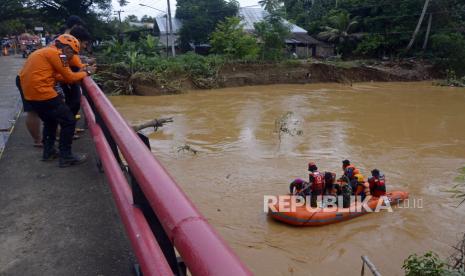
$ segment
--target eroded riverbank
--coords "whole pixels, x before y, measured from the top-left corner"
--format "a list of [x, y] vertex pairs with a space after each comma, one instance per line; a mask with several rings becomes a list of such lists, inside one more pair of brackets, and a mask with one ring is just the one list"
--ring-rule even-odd
[[[330, 62], [299, 60], [291, 60], [279, 63], [227, 63], [211, 69], [215, 73], [210, 72], [208, 77], [198, 75], [197, 69], [191, 68], [184, 72], [171, 72], [172, 68], [163, 73], [147, 72], [138, 72], [128, 75], [126, 80], [121, 80], [125, 74], [123, 68], [117, 73], [118, 78], [111, 81], [103, 81], [102, 84], [107, 83], [114, 84], [104, 88], [107, 93], [113, 93], [117, 83], [119, 93], [149, 96], [180, 93], [195, 89], [208, 89], [262, 85], [289, 84], [330, 83], [340, 83], [351, 84], [355, 82], [367, 82], [376, 81], [381, 82], [404, 81], [419, 81], [432, 79], [438, 75], [432, 65], [423, 62], [409, 61], [384, 62], [380, 61], [346, 61]], [[112, 79], [116, 75], [103, 73], [105, 79]]]

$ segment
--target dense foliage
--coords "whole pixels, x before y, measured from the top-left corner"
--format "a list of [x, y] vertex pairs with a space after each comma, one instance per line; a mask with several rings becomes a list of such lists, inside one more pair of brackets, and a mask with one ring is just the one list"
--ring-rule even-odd
[[138, 40], [139, 41], [122, 40], [112, 40], [101, 47], [103, 48], [98, 57], [98, 62], [105, 65], [95, 78], [96, 78], [106, 91], [117, 94], [130, 94], [134, 91], [132, 85], [135, 80], [152, 82], [164, 87], [170, 91], [175, 91], [179, 90], [179, 79], [189, 79], [196, 86], [200, 88], [212, 88], [215, 84], [216, 76], [219, 69], [224, 62], [223, 57], [215, 55], [203, 56], [193, 53], [188, 53], [174, 57], [176, 58], [167, 57], [160, 54], [163, 50], [160, 47], [157, 39], [149, 35]]
[[272, 60], [276, 61], [282, 59], [285, 47], [285, 39], [289, 37], [290, 33], [290, 27], [283, 20], [284, 15], [280, 9], [281, 0], [262, 0], [258, 3], [268, 12], [263, 21], [254, 24], [255, 32], [260, 45], [260, 54], [262, 59], [267, 60]]
[[0, 3], [0, 36], [19, 34], [25, 32], [33, 32], [35, 26], [44, 27], [44, 30], [51, 33], [57, 33], [70, 15], [79, 15], [87, 24], [87, 26], [95, 38], [103, 38], [116, 33], [117, 29], [116, 21], [108, 21], [110, 15], [111, 7], [111, 0], [2, 0]]
[[[183, 49], [190, 49], [189, 43], [213, 45], [213, 53], [225, 55], [226, 59], [254, 59], [257, 55], [263, 60], [278, 60], [283, 58], [285, 50], [284, 40], [289, 36], [289, 29], [280, 18], [284, 18], [308, 30], [312, 36], [335, 44], [337, 51], [344, 59], [375, 58], [393, 59], [407, 57], [415, 57], [426, 58], [435, 63], [442, 72], [453, 72], [458, 79], [465, 74], [465, 2], [461, 0], [269, 0], [258, 1], [269, 14], [264, 21], [256, 24], [254, 34], [245, 35], [237, 19], [225, 19], [237, 15], [239, 4], [233, 0], [177, 0], [176, 16], [184, 22], [180, 34]], [[70, 15], [75, 14], [83, 18], [94, 38], [101, 40], [119, 36], [123, 32], [135, 42], [142, 34], [129, 25], [128, 21], [136, 20], [136, 16], [129, 16], [121, 23], [116, 19], [111, 19], [111, 0], [1, 0], [0, 5], [0, 36], [31, 31], [36, 26], [42, 26], [51, 33], [56, 33]], [[140, 21], [149, 22], [154, 20], [145, 15]], [[258, 45], [252, 45], [252, 35]], [[420, 31], [414, 33], [417, 25]], [[120, 5], [128, 1], [121, 0]]]
[[[464, 275], [463, 267], [460, 265], [463, 265], [463, 260], [460, 261], [459, 266], [455, 267], [447, 263], [447, 261], [440, 259], [436, 253], [430, 251], [419, 257], [416, 253], [411, 255], [404, 261], [403, 267], [406, 276], [459, 276]], [[463, 244], [463, 241], [460, 242]]]
[[409, 256], [404, 262], [402, 267], [405, 271], [405, 276], [422, 276], [420, 275], [429, 276], [439, 276], [444, 275], [446, 271], [445, 264], [436, 254], [431, 252], [427, 252], [424, 256], [419, 256], [415, 254]]
[[178, 0], [177, 3], [176, 17], [182, 21], [182, 27], [180, 31], [181, 43], [181, 47], [186, 50], [190, 50], [189, 43], [192, 43], [196, 45], [208, 43], [211, 33], [215, 30], [216, 26], [219, 22], [224, 21], [226, 17], [231, 17], [237, 15], [239, 5], [237, 1], [214, 0]]
[[[284, 0], [284, 9], [288, 19], [305, 28], [313, 35], [324, 34], [327, 39], [336, 36], [340, 37], [351, 32], [363, 34], [357, 43], [348, 44], [346, 39], [339, 40], [338, 46], [342, 51], [345, 57], [363, 56], [368, 57], [394, 57], [410, 55], [419, 55], [436, 59], [439, 65], [463, 73], [463, 68], [459, 65], [465, 63], [465, 49], [463, 45], [465, 29], [465, 2], [458, 0], [443, 0], [429, 1], [418, 33], [415, 37], [412, 48], [408, 51], [406, 50], [421, 16], [426, 0], [315, 0], [311, 1], [305, 0]], [[335, 24], [337, 20], [334, 15], [346, 15], [346, 24]], [[352, 25], [350, 30], [346, 29], [349, 25], [347, 19], [357, 21], [357, 24]], [[431, 15], [430, 35], [427, 39], [428, 22]]]
[[224, 55], [226, 59], [237, 60], [254, 60], [257, 58], [259, 50], [256, 40], [252, 35], [246, 33], [243, 28], [243, 25], [240, 18], [236, 17], [228, 17], [225, 21], [218, 24], [216, 30], [211, 34], [210, 43], [212, 47], [212, 52], [215, 53]]

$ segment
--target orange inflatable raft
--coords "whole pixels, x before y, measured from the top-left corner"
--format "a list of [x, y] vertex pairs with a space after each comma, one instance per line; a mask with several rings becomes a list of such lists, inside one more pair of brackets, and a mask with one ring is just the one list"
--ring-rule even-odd
[[381, 211], [402, 201], [408, 198], [408, 193], [400, 191], [393, 191], [386, 194], [386, 196], [378, 198], [374, 197], [365, 202], [365, 206], [360, 202], [355, 202], [348, 208], [328, 207], [330, 208], [310, 208], [310, 206], [302, 206], [296, 205], [292, 209], [291, 199], [296, 197], [288, 196], [278, 196], [278, 203], [269, 206], [269, 210], [268, 215], [274, 219], [285, 223], [297, 226], [320, 226], [339, 222], [347, 220], [373, 212], [377, 209]]

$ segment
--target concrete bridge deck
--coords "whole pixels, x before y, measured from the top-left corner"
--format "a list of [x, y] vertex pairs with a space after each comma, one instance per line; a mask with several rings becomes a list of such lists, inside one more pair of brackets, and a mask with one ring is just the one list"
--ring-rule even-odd
[[[85, 164], [68, 168], [58, 168], [56, 162], [49, 163], [40, 161], [41, 149], [33, 148], [31, 138], [25, 129], [24, 116], [20, 114], [0, 160], [0, 275], [131, 275], [134, 258], [132, 253], [103, 174], [99, 173], [95, 164], [95, 149], [88, 132], [84, 133], [82, 138], [74, 143], [74, 151], [90, 153], [90, 160]], [[24, 60], [17, 57], [0, 57], [0, 124], [8, 125], [16, 116], [19, 106], [19, 95], [14, 83], [15, 77]], [[7, 138], [4, 131], [2, 137]]]

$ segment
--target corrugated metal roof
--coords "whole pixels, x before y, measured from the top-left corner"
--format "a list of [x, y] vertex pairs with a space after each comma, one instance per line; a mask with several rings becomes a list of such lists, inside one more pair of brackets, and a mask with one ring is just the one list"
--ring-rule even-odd
[[[243, 8], [239, 8], [239, 17], [241, 17], [244, 28], [245, 31], [252, 32], [255, 30], [253, 24], [262, 21], [267, 14], [268, 16], [268, 12], [267, 12], [261, 8], [241, 7]], [[167, 34], [166, 27], [167, 21], [165, 16], [155, 17], [159, 29], [161, 34]], [[306, 30], [294, 24], [292, 24], [286, 20], [284, 20], [284, 23], [289, 25], [292, 33], [307, 33]], [[173, 31], [176, 35], [180, 29], [182, 25], [181, 21], [174, 17], [172, 17], [173, 27]]]
[[292, 33], [290, 37], [287, 40], [286, 38], [286, 43], [299, 44], [324, 44], [323, 42], [319, 41], [305, 33]]
[[[167, 18], [165, 16], [155, 17], [155, 19], [161, 34], [165, 34], [169, 33], [169, 25], [167, 29], [167, 25], [168, 21]], [[174, 17], [172, 17], [172, 23], [173, 33], [176, 34], [178, 33], [182, 25], [181, 21], [178, 19]]]
[[[242, 23], [244, 24], [244, 30], [249, 32], [253, 32], [255, 30], [254, 27], [254, 23], [256, 23], [262, 21], [269, 13], [263, 9], [258, 7], [257, 8], [245, 7], [243, 8], [239, 8], [239, 15], [242, 19]], [[289, 25], [292, 33], [306, 33], [308, 32], [304, 29], [294, 24], [292, 24], [286, 20], [283, 20], [285, 24]]]

